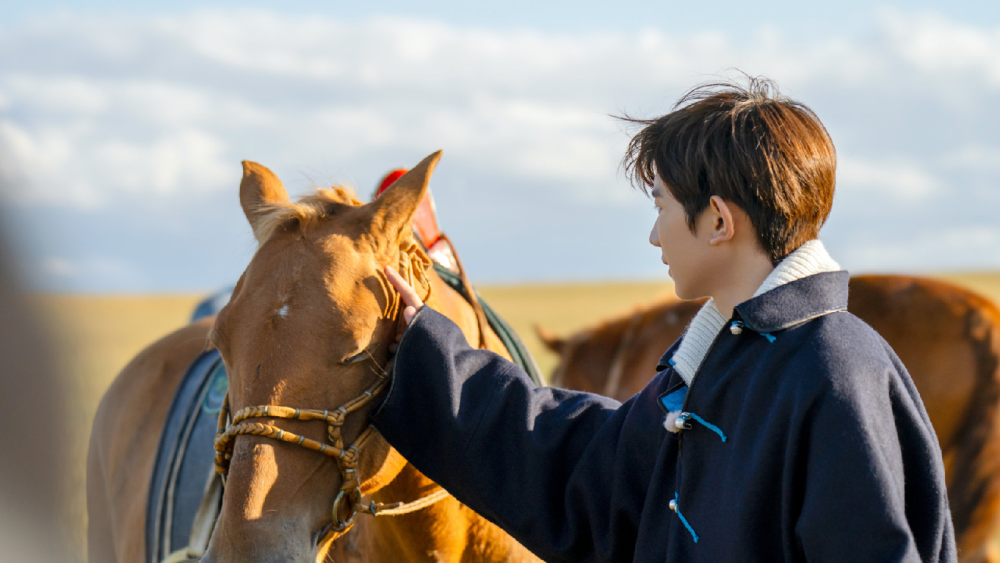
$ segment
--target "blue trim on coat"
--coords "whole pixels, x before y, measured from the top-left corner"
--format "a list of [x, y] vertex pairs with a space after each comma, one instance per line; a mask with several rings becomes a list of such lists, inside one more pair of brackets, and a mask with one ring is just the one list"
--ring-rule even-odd
[[691, 525], [687, 520], [682, 514], [680, 510], [679, 503], [679, 494], [675, 491], [675, 511], [678, 517], [687, 530], [691, 533], [694, 542], [698, 544], [699, 537]]
[[684, 402], [688, 390], [687, 385], [660, 398], [661, 402], [668, 412], [673, 412], [681, 410], [683, 407]]
[[723, 442], [727, 442], [727, 437], [719, 427], [711, 423], [710, 423], [700, 416], [696, 414], [691, 412], [687, 412], [688, 415], [697, 421], [710, 430], [718, 434]]

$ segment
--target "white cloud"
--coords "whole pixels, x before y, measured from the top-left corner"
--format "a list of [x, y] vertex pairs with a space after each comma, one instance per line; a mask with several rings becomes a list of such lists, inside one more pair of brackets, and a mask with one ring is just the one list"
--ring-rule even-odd
[[224, 148], [223, 142], [200, 130], [179, 130], [164, 138], [160, 138], [149, 144], [142, 145], [112, 140], [92, 148], [93, 156], [102, 169], [114, 171], [118, 185], [125, 190], [136, 192], [170, 193], [180, 186], [204, 185], [213, 187], [224, 185], [231, 179], [233, 168], [220, 158]]
[[12, 105], [16, 105], [18, 109], [52, 115], [95, 115], [107, 110], [110, 101], [100, 85], [94, 81], [80, 76], [67, 75], [45, 76], [36, 76], [18, 73], [4, 74], [2, 83], [8, 99], [13, 99]]
[[[760, 29], [746, 38], [697, 29], [678, 35], [649, 26], [636, 32], [555, 33], [470, 28], [419, 19], [375, 18], [357, 21], [228, 9], [167, 16], [64, 16], [0, 30], [0, 201], [24, 207], [68, 206], [80, 209], [113, 209], [118, 199], [147, 199], [153, 206], [178, 207], [193, 197], [236, 189], [240, 159], [255, 159], [279, 171], [319, 171], [321, 177], [373, 175], [439, 148], [446, 149], [442, 170], [462, 171], [455, 187], [502, 200], [512, 185], [543, 191], [550, 201], [567, 198], [599, 215], [609, 204], [623, 208], [637, 203], [616, 171], [627, 138], [610, 114], [624, 111], [642, 117], [663, 113], [688, 88], [734, 67], [775, 78], [786, 92], [811, 104], [830, 129], [840, 154], [838, 215], [865, 217], [871, 200], [853, 195], [882, 194], [906, 203], [907, 213], [938, 217], [941, 227], [983, 228], [984, 219], [968, 219], [949, 197], [976, 211], [988, 208], [990, 194], [1000, 189], [995, 124], [1000, 122], [1000, 107], [995, 104], [1000, 78], [1000, 27], [957, 23], [934, 15], [882, 10], [875, 29], [863, 35], [802, 37], [777, 27]], [[901, 235], [882, 246], [915, 263], [928, 259], [915, 249], [915, 239]], [[836, 219], [823, 234], [836, 241]]]
[[[671, 36], [651, 28], [634, 35], [616, 33], [554, 34], [462, 28], [431, 21], [379, 18], [356, 22], [255, 11], [206, 12], [178, 16], [57, 18], [4, 32], [12, 53], [41, 50], [46, 64], [0, 56], [0, 96], [12, 110], [5, 119], [1, 149], [16, 165], [6, 164], [5, 180], [30, 183], [33, 203], [74, 200], [80, 205], [102, 205], [121, 194], [147, 189], [158, 198], [226, 187], [228, 167], [263, 143], [281, 142], [286, 157], [317, 154], [319, 142], [342, 158], [364, 157], [376, 150], [447, 148], [450, 154], [481, 170], [572, 187], [569, 193], [592, 196], [614, 180], [623, 135], [607, 113], [653, 102], [659, 108], [693, 83], [735, 66], [772, 75], [792, 91], [850, 90], [841, 104], [863, 103], [869, 91], [891, 87], [893, 79], [957, 68], [992, 73], [1000, 62], [1000, 32], [960, 26], [931, 16], [884, 12], [881, 39], [865, 42], [837, 36], [794, 47], [777, 29], [763, 29], [746, 45], [715, 31]], [[925, 197], [937, 186], [930, 173], [876, 156], [844, 165], [843, 183], [889, 190], [908, 197]], [[287, 164], [301, 167], [323, 165], [301, 160]]]
[[908, 16], [895, 12], [886, 12], [884, 16], [888, 38], [897, 54], [915, 67], [930, 73], [964, 71], [987, 78], [995, 86], [1000, 87], [1000, 28], [989, 29], [956, 23], [930, 13]]
[[837, 182], [838, 188], [849, 190], [859, 190], [872, 191], [894, 196], [900, 200], [910, 202], [923, 200], [934, 194], [939, 188], [940, 184], [936, 178], [918, 165], [905, 160], [891, 159], [876, 161], [857, 158], [841, 158], [838, 164]]
[[942, 164], [947, 167], [957, 169], [967, 169], [991, 171], [1000, 171], [1000, 146], [976, 145], [965, 145], [952, 150], [945, 154], [942, 159]]
[[57, 204], [90, 208], [107, 204], [111, 198], [128, 193], [155, 196], [175, 196], [203, 189], [218, 189], [231, 183], [236, 163], [223, 157], [225, 144], [207, 132], [194, 129], [167, 130], [152, 139], [130, 140], [95, 134], [92, 127], [77, 123], [37, 127], [32, 130], [5, 120], [0, 120], [0, 150], [5, 158], [0, 159], [0, 185], [5, 199], [30, 205]]
[[79, 176], [72, 176], [74, 162], [78, 159], [76, 143], [80, 136], [79, 128], [70, 127], [56, 128], [38, 127], [32, 128], [6, 120], [0, 120], [0, 192], [7, 201], [34, 203], [64, 203], [84, 207], [95, 206], [101, 195], [89, 187], [89, 183], [97, 170], [81, 170]]

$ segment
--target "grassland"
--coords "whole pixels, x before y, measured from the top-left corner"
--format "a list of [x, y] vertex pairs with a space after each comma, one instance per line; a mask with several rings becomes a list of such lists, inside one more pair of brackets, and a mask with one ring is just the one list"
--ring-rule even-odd
[[68, 442], [70, 464], [67, 470], [66, 521], [61, 523], [65, 528], [71, 544], [79, 547], [78, 553], [84, 554], [86, 530], [85, 469], [87, 448], [91, 425], [99, 400], [116, 375], [134, 355], [147, 345], [185, 324], [201, 296], [76, 296], [49, 295], [34, 297], [49, 329], [51, 339], [56, 348], [57, 364], [65, 380], [65, 393], [68, 400], [67, 423], [72, 430]]
[[[69, 472], [68, 518], [74, 543], [83, 549], [85, 524], [84, 472], [87, 442], [91, 421], [101, 395], [126, 362], [141, 349], [161, 336], [184, 325], [201, 295], [85, 296], [48, 295], [34, 297], [50, 328], [66, 383], [66, 392], [72, 406], [70, 414], [72, 462]], [[672, 295], [670, 282], [645, 282], [641, 283], [562, 284], [481, 287], [480, 292], [491, 304], [521, 335], [545, 373], [550, 372], [556, 361], [556, 357], [545, 349], [535, 335], [534, 326], [538, 324], [561, 334], [566, 334], [589, 324], [630, 310], [656, 298]], [[939, 277], [977, 291], [1000, 303], [1000, 273], [946, 274]]]

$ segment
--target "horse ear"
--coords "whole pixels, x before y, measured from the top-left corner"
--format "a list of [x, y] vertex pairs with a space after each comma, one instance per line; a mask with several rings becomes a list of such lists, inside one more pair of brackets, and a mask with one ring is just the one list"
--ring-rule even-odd
[[549, 350], [557, 354], [561, 355], [565, 349], [566, 339], [558, 337], [554, 333], [540, 325], [535, 325], [535, 331], [538, 337]]
[[430, 178], [443, 151], [439, 150], [423, 159], [419, 164], [398, 179], [372, 203], [372, 228], [374, 232], [385, 234], [391, 241], [397, 241], [410, 231], [412, 218], [426, 194]]
[[[240, 202], [246, 216], [256, 236], [259, 231], [258, 226], [262, 215], [260, 210], [264, 205], [272, 203], [286, 203], [290, 201], [283, 184], [271, 170], [257, 163], [249, 161], [242, 161], [243, 169], [243, 176], [240, 186]], [[260, 239], [258, 242], [263, 243]]]

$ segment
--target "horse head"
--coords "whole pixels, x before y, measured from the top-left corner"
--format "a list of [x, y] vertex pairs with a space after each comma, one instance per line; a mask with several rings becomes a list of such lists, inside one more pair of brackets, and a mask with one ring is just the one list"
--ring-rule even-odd
[[400, 299], [383, 274], [384, 265], [396, 266], [423, 293], [431, 289], [423, 270], [431, 265], [413, 239], [409, 223], [427, 190], [429, 178], [441, 152], [429, 156], [375, 201], [362, 206], [348, 191], [333, 187], [291, 203], [280, 180], [264, 166], [245, 161], [239, 200], [260, 246], [235, 287], [230, 303], [219, 313], [210, 338], [224, 359], [229, 376], [229, 394], [217, 441], [217, 468], [227, 476], [222, 509], [204, 562], [311, 562], [323, 560], [334, 539], [346, 531], [361, 505], [360, 497], [389, 483], [407, 462], [376, 433], [368, 429], [367, 413], [387, 384], [390, 358], [388, 347], [397, 333]]

